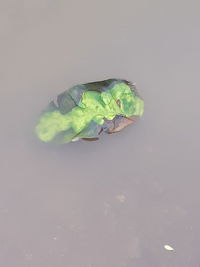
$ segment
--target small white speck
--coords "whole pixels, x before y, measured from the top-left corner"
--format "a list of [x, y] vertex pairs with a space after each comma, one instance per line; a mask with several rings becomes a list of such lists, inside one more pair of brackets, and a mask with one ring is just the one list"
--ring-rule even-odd
[[116, 196], [116, 199], [120, 202], [122, 203], [125, 202], [126, 198], [125, 195], [121, 194], [120, 194]]
[[59, 239], [57, 237], [53, 237], [53, 240], [57, 241], [55, 240]]
[[169, 251], [174, 251], [174, 248], [169, 245], [164, 245], [164, 248]]

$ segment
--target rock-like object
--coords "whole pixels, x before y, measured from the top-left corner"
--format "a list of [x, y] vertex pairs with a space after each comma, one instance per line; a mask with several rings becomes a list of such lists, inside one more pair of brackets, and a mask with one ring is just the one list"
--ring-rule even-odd
[[50, 102], [46, 109], [42, 112], [35, 130], [38, 137], [41, 141], [46, 142], [67, 143], [71, 141], [75, 141], [81, 139], [90, 140], [90, 141], [98, 139], [100, 134], [104, 132], [110, 134], [118, 132], [134, 122], [139, 117], [143, 114], [144, 108], [144, 103], [137, 93], [135, 85], [125, 80], [117, 79], [109, 79], [103, 81], [93, 82], [85, 84], [77, 85], [58, 95], [55, 101]]

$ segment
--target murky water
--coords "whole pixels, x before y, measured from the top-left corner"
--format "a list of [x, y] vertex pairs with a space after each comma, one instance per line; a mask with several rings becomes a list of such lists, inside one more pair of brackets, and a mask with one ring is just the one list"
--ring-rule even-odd
[[[1, 68], [0, 72], [1, 88], [1, 139], [0, 214], [0, 266], [5, 267], [167, 267], [200, 267], [199, 247], [200, 243], [200, 198], [199, 189], [200, 183], [199, 136], [200, 132], [199, 117], [200, 112], [199, 103], [200, 94], [199, 85], [200, 56], [199, 17], [199, 1], [157, 1], [130, 1], [49, 1], [45, 0], [9, 1], [1, 1]], [[103, 136], [99, 142], [79, 142], [61, 146], [46, 145], [37, 141], [33, 133], [33, 128], [40, 112], [52, 98], [65, 89], [75, 84], [104, 79], [112, 77], [123, 78], [136, 82], [140, 93], [145, 100], [145, 114], [142, 119], [119, 134]], [[165, 250], [164, 245], [172, 246], [173, 251]]]

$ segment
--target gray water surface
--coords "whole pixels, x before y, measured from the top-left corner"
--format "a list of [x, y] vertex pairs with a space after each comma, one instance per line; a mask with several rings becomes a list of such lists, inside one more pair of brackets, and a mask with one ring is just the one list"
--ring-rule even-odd
[[[0, 267], [200, 267], [200, 162], [199, 158], [200, 146], [199, 138], [200, 134], [199, 114], [200, 85], [199, 78], [200, 64], [199, 1], [185, 1], [177, 0], [161, 1], [155, 0], [95, 1], [9, 0], [2, 0], [0, 12], [1, 51], [0, 62], [0, 103], [1, 129], [0, 133], [1, 163], [0, 188]], [[72, 85], [115, 77], [122, 78], [136, 82], [140, 95], [145, 99], [145, 114], [136, 124], [115, 135], [105, 135], [97, 142], [82, 141], [61, 146], [47, 145], [39, 142], [34, 135], [34, 127], [40, 113], [52, 98]], [[172, 246], [173, 251], [165, 250], [165, 245]]]

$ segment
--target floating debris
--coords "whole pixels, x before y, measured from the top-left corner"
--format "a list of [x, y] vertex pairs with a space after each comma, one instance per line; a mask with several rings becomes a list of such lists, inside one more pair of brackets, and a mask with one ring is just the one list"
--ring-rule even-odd
[[35, 130], [39, 139], [44, 142], [67, 143], [81, 139], [92, 141], [98, 140], [101, 133], [105, 132], [109, 134], [115, 133], [120, 131], [129, 125], [135, 122], [136, 119], [142, 116], [144, 109], [144, 101], [138, 95], [135, 85], [128, 81], [117, 79], [111, 79], [107, 80], [77, 85], [58, 95], [56, 100], [52, 101], [42, 113]]

